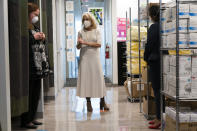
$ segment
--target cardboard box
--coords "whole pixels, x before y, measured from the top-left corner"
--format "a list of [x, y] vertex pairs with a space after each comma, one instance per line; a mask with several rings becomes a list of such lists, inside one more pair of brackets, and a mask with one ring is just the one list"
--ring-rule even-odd
[[[140, 90], [140, 82], [139, 81], [136, 81], [132, 82], [132, 87], [131, 85], [132, 93], [131, 91], [132, 95], [131, 97], [135, 98], [139, 98], [140, 96], [140, 92], [142, 96], [147, 96], [148, 90], [148, 84], [144, 83], [141, 83], [141, 93]], [[149, 84], [149, 91], [150, 93], [152, 88], [150, 82]]]
[[197, 33], [190, 33], [189, 36], [190, 41], [189, 44], [190, 47], [197, 47]]
[[156, 110], [155, 107], [156, 109], [154, 99], [153, 97], [149, 97], [149, 101], [147, 101], [147, 97], [143, 97], [143, 111], [145, 114], [154, 115], [156, 114]]
[[147, 77], [148, 79], [147, 72], [147, 67], [142, 67], [142, 81], [143, 83], [147, 83], [148, 81], [148, 80]]

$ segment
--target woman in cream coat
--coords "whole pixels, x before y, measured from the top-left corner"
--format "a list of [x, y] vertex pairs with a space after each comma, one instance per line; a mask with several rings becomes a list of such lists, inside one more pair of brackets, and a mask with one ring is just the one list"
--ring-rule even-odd
[[88, 112], [92, 112], [92, 108], [90, 98], [101, 98], [100, 105], [100, 109], [103, 110], [109, 110], [109, 109], [105, 103], [104, 97], [106, 94], [106, 90], [104, 78], [102, 69], [101, 65], [100, 56], [101, 38], [101, 34], [99, 30], [97, 28], [96, 22], [93, 16], [89, 13], [85, 13], [82, 17], [82, 20], [83, 28], [79, 31], [78, 36], [78, 40], [77, 49], [80, 49], [80, 55], [79, 68], [77, 86], [77, 96], [81, 97], [86, 98], [87, 102], [87, 108]]

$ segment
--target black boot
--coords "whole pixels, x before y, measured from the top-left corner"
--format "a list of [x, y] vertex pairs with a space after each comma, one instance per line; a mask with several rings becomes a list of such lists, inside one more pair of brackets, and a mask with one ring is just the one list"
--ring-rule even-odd
[[87, 102], [87, 108], [88, 112], [92, 112], [93, 110], [90, 99], [90, 97], [88, 97], [86, 98]]
[[105, 102], [104, 97], [100, 99], [100, 110], [109, 111], [109, 107], [107, 106]]

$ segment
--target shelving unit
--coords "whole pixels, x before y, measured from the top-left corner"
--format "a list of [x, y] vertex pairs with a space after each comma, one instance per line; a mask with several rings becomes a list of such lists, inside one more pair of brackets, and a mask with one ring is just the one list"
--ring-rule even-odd
[[[189, 30], [189, 26], [191, 26], [189, 23], [191, 19], [189, 15], [189, 12], [191, 11], [191, 3], [197, 3], [193, 1], [173, 0], [169, 3], [165, 4], [162, 3], [162, 0], [160, 0], [160, 24], [161, 47], [160, 49], [161, 57], [161, 109], [162, 131], [166, 130], [175, 131], [180, 131], [182, 127], [181, 124], [182, 119], [180, 119], [181, 115], [180, 116], [182, 109], [181, 103], [185, 104], [189, 102], [197, 102], [197, 94], [196, 92], [196, 96], [192, 95], [194, 92], [192, 84], [197, 81], [193, 80], [193, 66], [192, 62], [193, 56], [196, 54], [193, 54], [193, 50], [197, 49], [196, 47], [189, 47], [191, 46], [189, 40], [189, 34], [191, 33]], [[168, 125], [168, 120], [164, 121], [164, 118], [163, 113], [164, 113], [163, 106], [163, 101], [167, 98], [175, 102], [175, 108], [176, 116], [174, 120], [172, 119], [176, 125]], [[175, 48], [171, 48], [169, 43], [170, 43], [168, 39], [165, 41], [167, 41], [167, 45], [168, 46], [164, 45], [165, 39], [162, 38], [171, 34], [175, 34], [176, 36], [175, 42], [172, 44], [175, 44]], [[182, 39], [179, 34], [183, 34], [187, 35], [187, 37], [185, 41], [184, 41], [186, 44], [184, 48], [180, 46]], [[168, 24], [172, 24], [174, 19], [176, 21], [173, 26], [175, 27], [175, 32], [171, 32], [169, 31], [171, 27], [163, 26], [163, 24], [167, 25]], [[179, 24], [181, 19], [183, 19], [187, 21], [187, 27], [182, 28], [183, 24]], [[164, 55], [162, 51], [171, 51], [169, 50], [175, 51], [175, 54]], [[186, 62], [190, 63], [192, 65], [186, 65], [184, 62], [180, 63], [180, 60], [185, 57], [186, 58]], [[170, 17], [165, 17], [165, 16], [169, 16], [168, 14], [164, 16], [164, 14], [169, 12], [167, 11], [171, 10], [172, 16]], [[180, 51], [184, 51], [188, 50], [192, 52], [190, 54], [182, 52], [183, 53], [182, 55]], [[183, 82], [183, 76], [186, 80], [185, 84], [179, 82]], [[186, 6], [184, 10], [182, 9], [183, 7], [183, 3]], [[187, 121], [186, 124], [191, 124], [191, 121]], [[185, 32], [180, 31], [185, 28]], [[182, 15], [188, 15], [188, 16], [183, 17]], [[171, 77], [175, 79], [171, 80], [170, 79]], [[166, 116], [168, 116], [168, 114], [166, 111]], [[182, 74], [183, 71], [186, 74]], [[171, 129], [170, 130], [171, 127], [175, 127]], [[180, 9], [180, 5], [182, 6]], [[172, 59], [172, 57], [174, 58], [176, 59]], [[191, 68], [187, 68], [187, 66], [189, 67]], [[169, 69], [167, 68], [165, 67], [169, 67]], [[167, 59], [164, 58], [167, 57]], [[184, 65], [184, 67], [181, 66]], [[187, 8], [188, 5], [188, 10]], [[191, 36], [190, 39], [191, 41]]]
[[[132, 74], [132, 59], [136, 57], [133, 57], [132, 54], [132, 33], [131, 28], [132, 24], [131, 17], [131, 8], [129, 8], [129, 18], [128, 15], [127, 11], [126, 13], [126, 20], [130, 19], [129, 20], [129, 24], [130, 25], [126, 24], [126, 31], [127, 33], [129, 28], [129, 34], [130, 32], [129, 39], [128, 41], [128, 36], [127, 37], [126, 43], [127, 47], [128, 48], [128, 42], [130, 43], [129, 46], [129, 52], [128, 54], [128, 49], [127, 50], [127, 62], [129, 59], [129, 68], [130, 68], [128, 72], [127, 70], [127, 73], [128, 77], [131, 82], [131, 86], [132, 84], [133, 78], [136, 76]], [[131, 102], [139, 101], [139, 99], [137, 98], [133, 98], [132, 93], [132, 91], [133, 93], [132, 88], [130, 88], [130, 96], [128, 96], [128, 100]], [[138, 58], [137, 56], [136, 58]]]

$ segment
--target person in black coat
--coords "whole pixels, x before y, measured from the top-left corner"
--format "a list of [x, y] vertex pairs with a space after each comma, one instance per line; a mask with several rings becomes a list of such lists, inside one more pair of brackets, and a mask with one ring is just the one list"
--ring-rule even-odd
[[39, 101], [41, 90], [41, 79], [46, 76], [49, 72], [49, 66], [47, 54], [46, 50], [45, 35], [44, 33], [40, 32], [39, 28], [34, 25], [34, 24], [38, 22], [39, 18], [39, 16], [38, 18], [40, 12], [39, 8], [36, 4], [32, 3], [28, 3], [29, 26], [29, 106], [28, 111], [22, 114], [21, 117], [21, 127], [23, 127], [33, 129], [37, 128], [37, 125], [41, 125], [42, 123], [35, 120], [35, 118]]
[[145, 46], [144, 60], [146, 61], [149, 67], [150, 79], [154, 93], [155, 98], [156, 110], [156, 119], [153, 120], [148, 123], [152, 125], [148, 127], [155, 130], [161, 126], [161, 121], [160, 100], [160, 27], [159, 21], [160, 19], [160, 10], [158, 5], [154, 5], [149, 8], [149, 15], [153, 23], [150, 27], [148, 31], [147, 43]]

